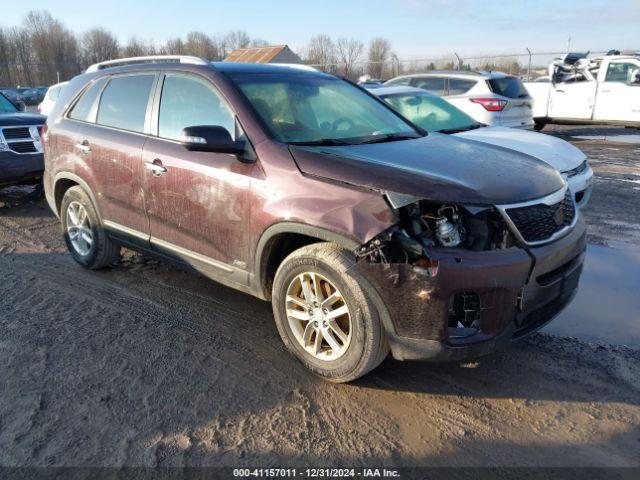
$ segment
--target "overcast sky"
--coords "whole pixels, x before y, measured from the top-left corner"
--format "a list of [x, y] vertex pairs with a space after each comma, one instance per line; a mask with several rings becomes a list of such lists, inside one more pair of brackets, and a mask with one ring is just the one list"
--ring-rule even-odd
[[462, 55], [523, 52], [526, 46], [535, 51], [562, 51], [566, 49], [567, 39], [571, 35], [573, 50], [640, 49], [640, 0], [387, 0], [383, 1], [339, 0], [237, 0], [230, 2], [207, 0], [141, 0], [30, 0], [26, 2], [11, 2], [11, 8], [2, 8], [0, 26], [7, 27], [20, 24], [28, 9], [45, 9], [77, 33], [101, 25], [110, 30], [123, 42], [133, 35], [144, 41], [162, 42], [171, 37], [184, 36], [188, 31], [199, 30], [211, 35], [221, 34], [233, 29], [243, 29], [253, 37], [263, 38], [274, 44], [289, 44], [295, 51], [303, 47], [312, 35], [319, 33], [357, 38], [366, 43], [374, 36], [384, 36], [391, 40], [394, 50], [403, 58], [428, 58], [456, 51]]

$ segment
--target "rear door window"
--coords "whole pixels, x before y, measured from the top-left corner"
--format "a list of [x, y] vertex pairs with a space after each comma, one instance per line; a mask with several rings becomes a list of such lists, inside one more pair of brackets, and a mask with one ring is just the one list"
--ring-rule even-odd
[[426, 91], [434, 94], [440, 96], [446, 95], [446, 78], [442, 77], [419, 77], [412, 80], [412, 86], [426, 90]]
[[100, 101], [97, 118], [98, 124], [135, 132], [143, 133], [149, 97], [156, 74], [143, 74], [122, 76], [112, 78], [103, 93]]
[[221, 97], [208, 82], [199, 78], [177, 74], [166, 74], [163, 85], [159, 113], [158, 135], [163, 138], [179, 140], [184, 127], [211, 125], [222, 126], [234, 137], [235, 117]]
[[468, 92], [476, 83], [476, 81], [472, 80], [459, 79], [453, 78], [449, 78], [449, 95], [462, 95]]
[[107, 80], [106, 77], [97, 81], [86, 90], [72, 108], [69, 114], [69, 118], [87, 122], [94, 122], [95, 120], [96, 106], [99, 95]]
[[497, 94], [505, 97], [514, 99], [521, 98], [525, 98], [529, 96], [529, 94], [521, 80], [517, 77], [509, 76], [508, 77], [498, 78], [492, 78], [487, 81], [492, 91]]

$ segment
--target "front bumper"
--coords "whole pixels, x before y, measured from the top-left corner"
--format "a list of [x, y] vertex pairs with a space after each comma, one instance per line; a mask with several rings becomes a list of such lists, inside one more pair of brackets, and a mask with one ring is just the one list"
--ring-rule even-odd
[[585, 207], [589, 201], [591, 196], [593, 180], [593, 170], [589, 165], [584, 171], [579, 174], [570, 177], [566, 177], [569, 187], [575, 198], [576, 203], [579, 208]]
[[[393, 356], [401, 360], [457, 361], [484, 355], [534, 333], [555, 317], [573, 299], [585, 257], [586, 231], [581, 215], [572, 232], [557, 241], [541, 246], [527, 249], [515, 248], [499, 251], [474, 252], [463, 250], [435, 250], [433, 257], [439, 260], [438, 274], [430, 278], [417, 272], [408, 264], [377, 264], [361, 261], [354, 267], [358, 273], [366, 278], [384, 306], [382, 317], [388, 335]], [[480, 329], [475, 335], [461, 338], [449, 338], [449, 305], [453, 296], [465, 292], [477, 294], [480, 301]]]
[[34, 183], [40, 181], [43, 175], [44, 167], [44, 158], [42, 153], [24, 154], [19, 154], [9, 151], [7, 152], [0, 152], [0, 185], [18, 184], [25, 183]]

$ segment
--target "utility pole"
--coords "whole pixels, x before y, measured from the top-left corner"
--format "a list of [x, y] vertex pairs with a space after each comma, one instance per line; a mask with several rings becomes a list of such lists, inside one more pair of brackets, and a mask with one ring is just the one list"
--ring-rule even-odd
[[570, 51], [571, 40], [571, 36], [569, 36], [567, 42], [567, 53], [571, 52]]
[[532, 57], [532, 53], [528, 47], [526, 49], [528, 53], [529, 57], [528, 66], [527, 77], [527, 81], [530, 81], [531, 79], [531, 69]]

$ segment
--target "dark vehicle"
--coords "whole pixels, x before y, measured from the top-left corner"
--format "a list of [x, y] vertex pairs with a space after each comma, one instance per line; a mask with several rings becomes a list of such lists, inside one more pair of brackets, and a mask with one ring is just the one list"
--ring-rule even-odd
[[38, 114], [23, 113], [24, 103], [16, 105], [0, 93], [0, 186], [12, 184], [35, 184], [40, 182], [42, 178], [44, 167], [41, 139], [41, 133], [46, 117]]
[[39, 104], [43, 100], [46, 93], [46, 87], [36, 87], [32, 88], [18, 88], [17, 91], [19, 95], [20, 100], [23, 101], [26, 105], [31, 106]]
[[56, 103], [45, 128], [45, 189], [48, 203], [61, 220], [65, 241], [75, 261], [92, 270], [114, 263], [122, 245], [150, 253], [192, 269], [226, 285], [272, 302], [276, 325], [287, 348], [311, 371], [331, 381], [351, 381], [376, 367], [390, 351], [396, 359], [458, 360], [484, 354], [538, 330], [566, 306], [576, 291], [585, 253], [585, 225], [561, 175], [544, 162], [507, 149], [418, 129], [368, 92], [339, 78], [303, 67], [211, 62], [192, 57], [141, 58], [99, 63], [71, 81]]

